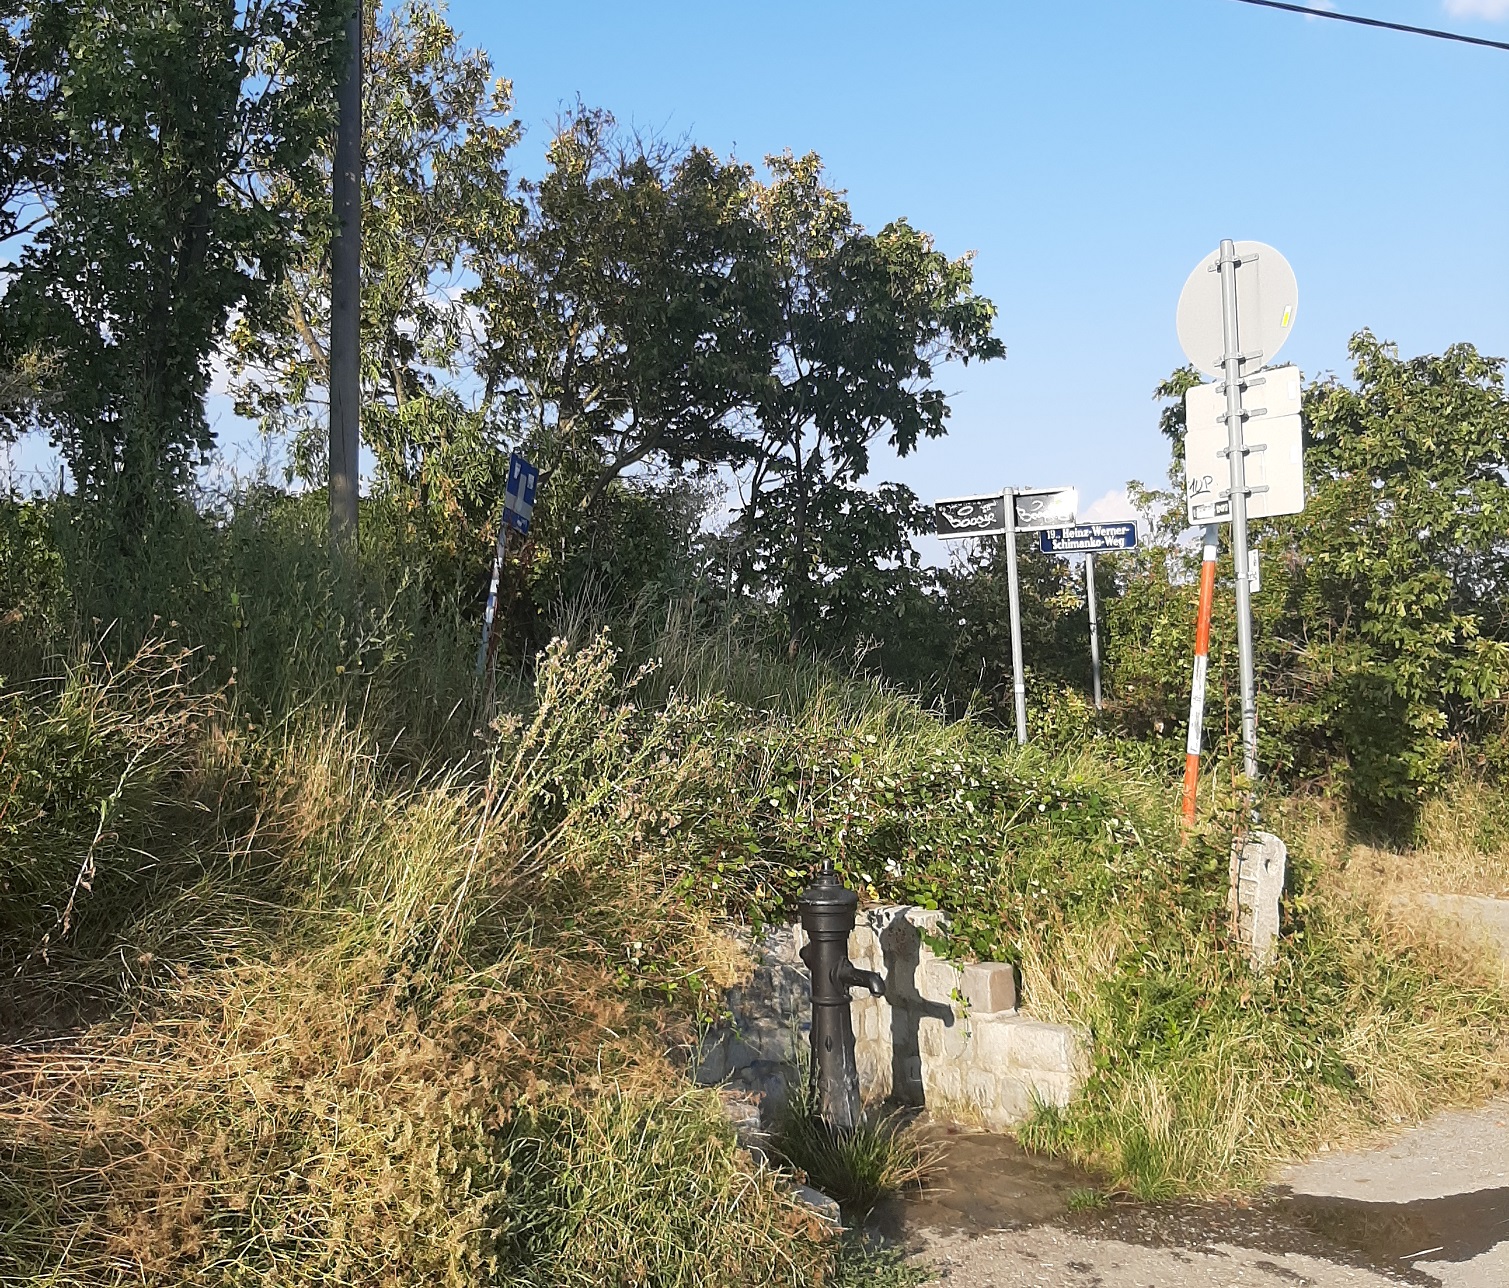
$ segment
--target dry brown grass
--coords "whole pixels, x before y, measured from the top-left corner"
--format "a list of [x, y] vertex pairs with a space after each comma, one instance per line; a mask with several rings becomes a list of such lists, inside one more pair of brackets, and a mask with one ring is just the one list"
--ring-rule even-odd
[[[1284, 803], [1279, 826], [1308, 865], [1309, 895], [1359, 927], [1376, 951], [1429, 973], [1444, 996], [1500, 998], [1499, 1007], [1509, 1006], [1509, 965], [1475, 928], [1430, 907], [1419, 896], [1432, 894], [1500, 896], [1509, 893], [1509, 839], [1497, 790], [1484, 783], [1463, 777], [1424, 804], [1414, 845], [1388, 845], [1355, 840], [1342, 809], [1333, 801], [1301, 798]], [[1359, 1070], [1371, 1112], [1359, 1115], [1351, 1097], [1326, 1097], [1312, 1145], [1342, 1146], [1373, 1143], [1402, 1125], [1416, 1122], [1444, 1107], [1474, 1103], [1509, 1084], [1509, 1041], [1500, 1025], [1500, 1039], [1485, 1049], [1462, 1043], [1463, 1015], [1423, 1010], [1416, 1016], [1399, 1016], [1365, 996], [1350, 1024], [1343, 1054], [1349, 1067]], [[1432, 1070], [1431, 1078], [1419, 1077], [1421, 1067]], [[1485, 1014], [1484, 1032], [1494, 1028]]]
[[1501, 947], [1478, 928], [1430, 905], [1425, 895], [1509, 897], [1509, 815], [1498, 787], [1463, 774], [1423, 804], [1414, 844], [1383, 844], [1354, 838], [1341, 808], [1335, 802], [1311, 799], [1289, 801], [1283, 811], [1284, 825], [1314, 863], [1318, 889], [1362, 911], [1394, 952], [1414, 954], [1468, 989], [1497, 979], [1509, 986], [1509, 961], [1501, 956]]
[[[167, 922], [146, 965], [141, 921], [122, 925], [120, 943], [137, 986], [85, 1030], [5, 1049], [0, 1059], [0, 1278], [13, 1283], [343, 1285], [666, 1282], [816, 1282], [834, 1255], [767, 1175], [740, 1154], [711, 1094], [693, 1092], [666, 1053], [690, 1041], [699, 1007], [734, 979], [741, 964], [666, 876], [656, 814], [690, 766], [626, 736], [633, 709], [615, 703], [611, 652], [599, 646], [543, 667], [538, 706], [467, 763], [415, 778], [353, 728], [311, 724], [260, 738], [205, 720], [194, 772], [178, 776], [202, 807], [192, 837], [203, 875], [148, 919]], [[210, 943], [186, 944], [181, 915], [216, 929]], [[53, 987], [66, 991], [71, 964], [55, 961]]]
[[1280, 804], [1281, 828], [1309, 853], [1321, 858], [1352, 890], [1388, 896], [1428, 893], [1509, 897], [1509, 805], [1501, 788], [1463, 773], [1422, 804], [1414, 843], [1379, 844], [1359, 839], [1351, 831], [1344, 809], [1338, 802], [1322, 798], [1301, 798]]

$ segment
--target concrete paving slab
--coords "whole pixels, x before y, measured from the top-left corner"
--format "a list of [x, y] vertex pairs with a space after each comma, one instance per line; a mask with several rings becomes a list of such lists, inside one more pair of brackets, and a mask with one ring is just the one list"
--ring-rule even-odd
[[1223, 1243], [1191, 1249], [1138, 1245], [1049, 1226], [1001, 1233], [972, 1240], [956, 1236], [929, 1249], [941, 1283], [949, 1288], [1393, 1288], [1399, 1281], [1374, 1270], [1331, 1262], [1316, 1256], [1290, 1252], [1267, 1252]]
[[1374, 1258], [1410, 1268], [1447, 1288], [1505, 1288], [1509, 1283], [1509, 1099], [1499, 1099], [1477, 1109], [1446, 1112], [1372, 1149], [1332, 1152], [1284, 1172], [1278, 1180], [1291, 1196], [1288, 1202], [1295, 1217], [1347, 1247], [1365, 1247]]
[[1476, 1109], [1447, 1111], [1375, 1148], [1352, 1151], [1333, 1151], [1281, 1173], [1275, 1180], [1296, 1194], [1327, 1196], [1377, 1202], [1404, 1203], [1441, 1198], [1466, 1192], [1509, 1187], [1509, 1098], [1502, 1098]]

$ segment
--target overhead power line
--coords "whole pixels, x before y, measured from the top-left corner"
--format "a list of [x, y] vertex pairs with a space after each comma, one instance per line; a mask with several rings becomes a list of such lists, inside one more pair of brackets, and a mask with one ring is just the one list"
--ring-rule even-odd
[[1448, 31], [1380, 20], [1272, 0], [1237, 0], [1241, 3], [1296, 13], [1311, 17], [1341, 21], [1366, 26], [1422, 35], [1461, 43], [1509, 51], [1509, 42], [1486, 39]]

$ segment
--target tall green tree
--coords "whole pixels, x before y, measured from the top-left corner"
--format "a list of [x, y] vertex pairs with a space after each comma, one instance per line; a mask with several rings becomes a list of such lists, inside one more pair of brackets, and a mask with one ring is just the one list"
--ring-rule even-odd
[[570, 477], [580, 511], [590, 511], [614, 481], [637, 469], [707, 470], [736, 458], [744, 448], [737, 427], [766, 377], [773, 326], [770, 267], [755, 210], [750, 170], [697, 147], [684, 149], [622, 133], [606, 112], [579, 109], [564, 123], [550, 146], [545, 177], [523, 185], [530, 214], [515, 243], [482, 247], [474, 262], [480, 281], [468, 298], [481, 311], [488, 347], [483, 369], [489, 390], [511, 400], [536, 450], [557, 474], [556, 489]]
[[[479, 245], [505, 246], [516, 232], [521, 210], [510, 189], [507, 155], [519, 137], [507, 82], [497, 79], [486, 53], [464, 47], [438, 7], [424, 0], [369, 12], [363, 95], [362, 416], [364, 441], [375, 457], [379, 491], [443, 522], [482, 524], [500, 487], [502, 454], [496, 419], [471, 389], [469, 314], [461, 296], [467, 264]], [[302, 213], [308, 234], [285, 262], [268, 311], [241, 320], [233, 331], [233, 384], [240, 413], [254, 418], [268, 435], [289, 440], [293, 469], [311, 483], [326, 481], [326, 419], [330, 374], [329, 224], [325, 182], [279, 194]], [[316, 163], [324, 175], [331, 168], [328, 142]]]
[[754, 408], [753, 461], [742, 477], [742, 507], [732, 531], [742, 587], [775, 596], [785, 616], [791, 656], [806, 646], [832, 646], [853, 634], [856, 578], [862, 583], [878, 568], [891, 570], [899, 585], [916, 570], [909, 540], [927, 521], [911, 492], [895, 486], [878, 493], [865, 487], [872, 443], [881, 438], [901, 457], [946, 432], [949, 406], [935, 379], [939, 362], [1004, 357], [1004, 346], [992, 333], [996, 307], [973, 290], [971, 259], [945, 257], [926, 234], [900, 219], [871, 234], [856, 221], [843, 194], [826, 183], [820, 157], [769, 157], [771, 179], [758, 193], [758, 210], [774, 265], [776, 331], [767, 378]]
[[38, 149], [31, 169], [45, 217], [27, 239], [0, 305], [0, 344], [11, 354], [35, 349], [54, 354], [63, 376], [40, 418], [63, 452], [82, 492], [106, 499], [138, 531], [162, 501], [183, 493], [211, 439], [203, 408], [211, 360], [233, 311], [260, 316], [298, 232], [297, 212], [279, 194], [318, 180], [310, 163], [328, 129], [344, 0], [115, 0], [109, 4], [30, 0], [10, 8], [5, 56], [28, 74], [19, 81], [6, 77], [7, 114], [35, 121], [27, 102], [44, 96], [51, 118], [21, 145]]
[[[1454, 756], [1464, 751], [1508, 769], [1503, 695], [1509, 688], [1509, 621], [1502, 606], [1509, 595], [1509, 408], [1502, 363], [1463, 343], [1438, 354], [1402, 359], [1395, 348], [1364, 330], [1352, 338], [1353, 380], [1312, 383], [1304, 396], [1306, 504], [1303, 514], [1254, 522], [1263, 583], [1254, 601], [1258, 677], [1260, 760], [1266, 771], [1288, 780], [1327, 779], [1343, 787], [1354, 805], [1406, 820], [1420, 798], [1443, 785]], [[1109, 666], [1118, 715], [1136, 733], [1163, 731], [1172, 741], [1185, 722], [1199, 552], [1182, 539], [1184, 505], [1178, 493], [1141, 490], [1156, 539], [1119, 560], [1120, 595], [1109, 611]], [[1234, 610], [1230, 595], [1231, 563], [1222, 532], [1205, 729], [1217, 738], [1238, 724]], [[1161, 397], [1179, 398], [1189, 381], [1182, 371], [1160, 386]], [[1165, 409], [1162, 424], [1178, 432], [1180, 420]]]
[[1270, 762], [1292, 772], [1313, 772], [1329, 761], [1339, 765], [1356, 799], [1381, 808], [1407, 806], [1440, 784], [1454, 747], [1498, 737], [1509, 666], [1509, 408], [1502, 363], [1460, 343], [1440, 354], [1401, 359], [1394, 347], [1363, 331], [1351, 340], [1354, 383], [1327, 380], [1308, 389], [1305, 401], [1307, 498], [1304, 514], [1270, 522], [1260, 534], [1265, 586], [1256, 601], [1263, 649], [1263, 719]]
[[[58, 118], [62, 94], [58, 28], [65, 15], [55, 7], [40, 8], [31, 0], [0, 0], [0, 247], [13, 254], [18, 241], [46, 224], [47, 202], [66, 146]], [[8, 256], [2, 271], [9, 278], [16, 266]]]

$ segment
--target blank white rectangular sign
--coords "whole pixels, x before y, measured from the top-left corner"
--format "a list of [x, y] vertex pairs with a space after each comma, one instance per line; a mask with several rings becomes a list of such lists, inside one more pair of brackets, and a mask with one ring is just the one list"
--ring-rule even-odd
[[[1251, 450], [1246, 456], [1246, 481], [1255, 491], [1248, 501], [1248, 517], [1255, 519], [1304, 511], [1304, 484], [1302, 430], [1300, 414], [1301, 380], [1297, 367], [1285, 366], [1261, 373], [1262, 383], [1249, 386], [1244, 395], [1244, 407], [1266, 413], [1246, 419], [1245, 440]], [[1226, 399], [1223, 385], [1212, 383], [1197, 386], [1186, 393], [1185, 479], [1188, 521], [1193, 525], [1230, 522], [1229, 465], [1224, 453], [1229, 439], [1225, 423]]]

